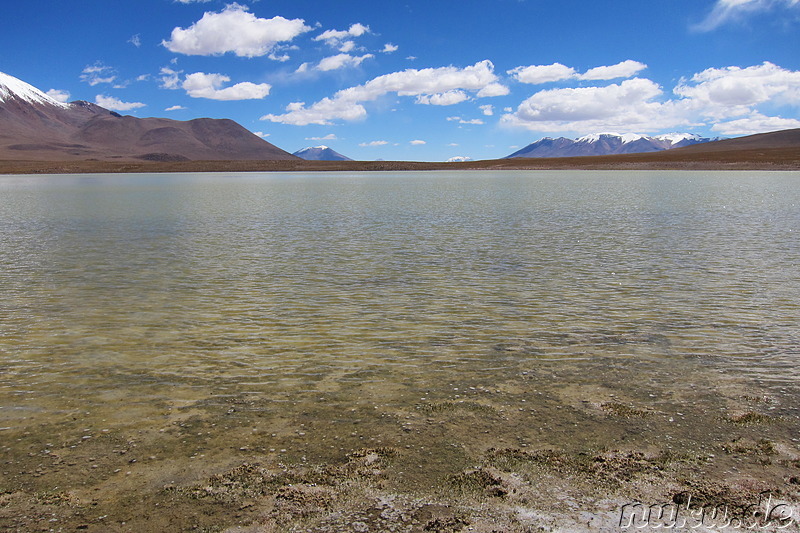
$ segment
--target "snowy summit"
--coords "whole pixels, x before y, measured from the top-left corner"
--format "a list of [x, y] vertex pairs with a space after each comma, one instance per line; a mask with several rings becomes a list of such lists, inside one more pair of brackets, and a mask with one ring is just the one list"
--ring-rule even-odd
[[545, 137], [506, 157], [511, 158], [523, 157], [532, 158], [589, 156], [622, 154], [655, 152], [717, 140], [719, 138], [706, 138], [690, 133], [672, 133], [650, 136], [633, 133], [615, 133], [608, 132], [588, 134], [574, 140], [562, 137], [557, 139]]
[[32, 104], [50, 105], [66, 109], [69, 108], [69, 104], [60, 102], [49, 96], [40, 90], [25, 82], [7, 74], [0, 72], [0, 102], [7, 102], [16, 98]]
[[323, 145], [315, 147], [307, 147], [292, 154], [305, 160], [322, 161], [350, 161], [353, 160], [337, 152], [326, 146]]

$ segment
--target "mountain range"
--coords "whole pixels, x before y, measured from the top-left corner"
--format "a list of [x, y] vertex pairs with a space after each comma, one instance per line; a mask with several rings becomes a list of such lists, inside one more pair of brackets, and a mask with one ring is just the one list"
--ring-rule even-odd
[[177, 161], [200, 160], [296, 160], [297, 158], [255, 135], [232, 120], [204, 118], [182, 121], [160, 118], [140, 118], [122, 115], [86, 101], [60, 102], [21, 80], [0, 72], [0, 159], [9, 160], [54, 161], [87, 160], [117, 161], [124, 160]]
[[557, 138], [546, 137], [527, 146], [503, 158], [542, 158], [588, 156], [609, 155], [656, 152], [719, 140], [718, 138], [705, 138], [691, 133], [674, 133], [651, 136], [635, 134], [599, 133], [584, 136], [574, 140], [563, 137]]
[[308, 161], [351, 161], [353, 160], [337, 152], [326, 146], [322, 145], [323, 146], [312, 147], [308, 147], [293, 153], [292, 155]]

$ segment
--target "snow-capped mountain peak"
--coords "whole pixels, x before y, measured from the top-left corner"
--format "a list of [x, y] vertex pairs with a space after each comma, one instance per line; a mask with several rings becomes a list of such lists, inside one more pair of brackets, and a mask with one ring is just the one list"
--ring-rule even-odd
[[543, 138], [506, 157], [510, 158], [521, 157], [563, 157], [590, 156], [652, 152], [671, 149], [716, 140], [689, 133], [672, 133], [650, 136], [634, 133], [626, 133], [605, 132], [585, 135], [575, 140], [564, 138], [555, 139]]
[[326, 146], [322, 145], [322, 146], [304, 148], [292, 154], [302, 159], [309, 160], [340, 161], [349, 161], [351, 159], [337, 152]]
[[673, 145], [685, 140], [689, 140], [696, 141], [701, 139], [700, 135], [688, 133], [680, 133], [674, 132], [672, 133], [662, 134], [654, 136], [655, 139], [666, 141]]
[[577, 139], [577, 142], [584, 142], [591, 143], [598, 142], [603, 137], [620, 139], [623, 144], [625, 144], [647, 137], [643, 135], [634, 133], [628, 133], [622, 134], [614, 132], [604, 132], [600, 133], [595, 133], [586, 135]]
[[0, 102], [5, 102], [12, 99], [17, 98], [29, 103], [36, 104], [50, 105], [62, 108], [69, 108], [69, 104], [58, 101], [38, 89], [19, 79], [4, 73], [0, 71]]

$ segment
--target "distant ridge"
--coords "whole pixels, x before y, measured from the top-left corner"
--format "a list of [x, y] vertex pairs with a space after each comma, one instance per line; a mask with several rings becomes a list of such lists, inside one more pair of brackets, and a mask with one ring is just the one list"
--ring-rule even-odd
[[597, 133], [584, 136], [574, 140], [563, 137], [557, 138], [546, 137], [527, 146], [503, 158], [537, 158], [570, 157], [646, 153], [667, 150], [714, 141], [719, 139], [704, 138], [694, 134], [684, 133], [674, 133], [650, 136], [636, 134], [602, 133]]
[[68, 103], [59, 102], [31, 85], [10, 75], [0, 72], [0, 159], [39, 161], [100, 160], [107, 161], [130, 160], [161, 161], [214, 160], [295, 160], [294, 156], [260, 138], [232, 120], [203, 118], [186, 121], [179, 121], [162, 118], [141, 118], [121, 115], [89, 102], [79, 101]]
[[353, 160], [341, 154], [326, 146], [322, 145], [323, 146], [312, 147], [308, 147], [293, 153], [292, 155], [308, 161], [351, 161]]

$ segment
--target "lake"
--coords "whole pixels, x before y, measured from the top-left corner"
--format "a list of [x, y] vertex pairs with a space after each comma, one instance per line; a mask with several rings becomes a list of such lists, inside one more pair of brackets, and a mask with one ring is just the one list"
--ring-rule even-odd
[[[49, 509], [38, 495], [44, 491], [68, 499], [53, 515], [64, 524], [159, 530], [166, 518], [145, 518], [137, 504], [170, 505], [176, 520], [195, 520], [199, 527], [255, 523], [260, 503], [235, 511], [256, 495], [197, 491], [245, 463], [263, 468], [351, 464], [366, 457], [381, 465], [381, 481], [357, 479], [375, 489], [469, 507], [469, 501], [514, 503], [547, 515], [573, 521], [555, 506], [570, 489], [577, 506], [607, 518], [592, 485], [623, 497], [668, 497], [669, 490], [699, 490], [705, 479], [719, 479], [744, 499], [765, 487], [790, 495], [797, 485], [800, 425], [800, 172], [509, 171], [503, 172], [185, 174], [0, 176], [0, 438], [5, 464], [0, 492], [22, 495], [8, 507]], [[334, 527], [332, 514], [287, 513], [270, 517], [279, 526]], [[279, 487], [326, 484], [297, 478], [263, 487], [258, 497], [281, 503]], [[619, 464], [612, 476], [576, 458], [602, 456], [604, 464]], [[517, 515], [496, 517], [512, 531], [525, 521]], [[23, 527], [22, 518], [0, 514], [0, 524]], [[650, 480], [645, 491], [628, 483], [637, 475]], [[328, 481], [333, 503], [342, 495], [341, 485]], [[489, 519], [478, 513], [463, 517], [467, 524]], [[503, 471], [521, 483], [513, 493]], [[574, 475], [558, 470], [555, 453]], [[658, 481], [651, 467], [671, 474]]]

